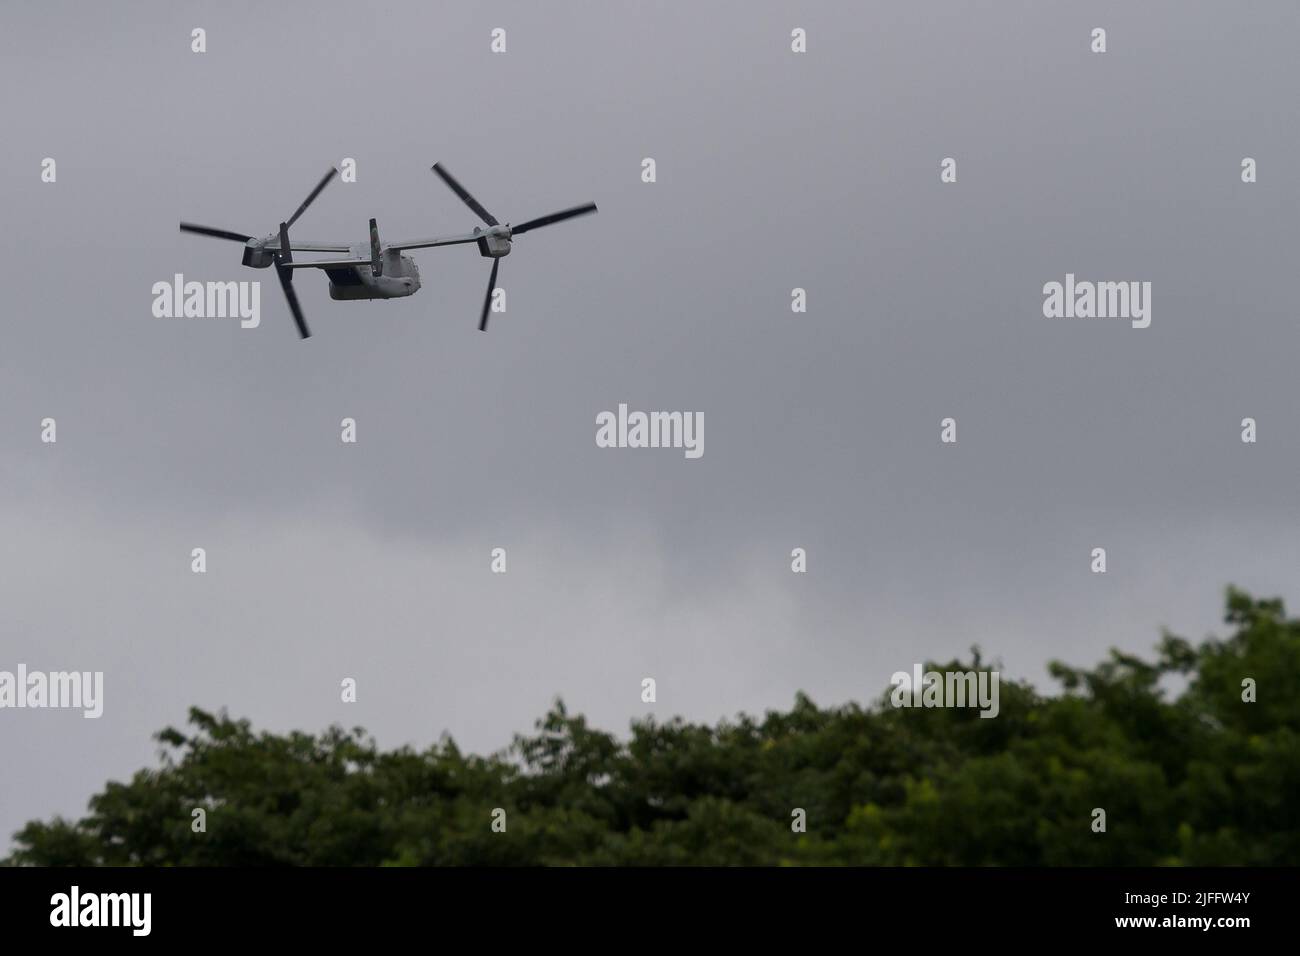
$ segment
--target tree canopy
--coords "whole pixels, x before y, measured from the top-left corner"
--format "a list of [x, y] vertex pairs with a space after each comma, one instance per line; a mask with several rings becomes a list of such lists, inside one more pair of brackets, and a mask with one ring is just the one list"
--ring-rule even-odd
[[[10, 865], [1295, 865], [1300, 854], [1300, 623], [1287, 618], [1280, 600], [1257, 600], [1230, 588], [1225, 619], [1231, 634], [1196, 644], [1165, 633], [1150, 660], [1116, 650], [1093, 670], [1051, 664], [1062, 691], [1046, 697], [1026, 683], [1002, 681], [999, 716], [983, 720], [973, 708], [902, 709], [890, 706], [888, 690], [872, 703], [821, 708], [800, 693], [790, 710], [706, 725], [649, 718], [635, 722], [625, 738], [593, 728], [559, 702], [507, 751], [487, 756], [464, 754], [448, 737], [425, 749], [382, 750], [360, 729], [282, 735], [255, 731], [248, 721], [192, 709], [186, 730], [163, 729], [161, 766], [104, 786], [82, 820], [32, 821], [16, 834]], [[934, 670], [989, 669], [976, 661], [927, 665]], [[206, 810], [206, 832], [191, 827], [195, 808]], [[1094, 830], [1094, 808], [1106, 810], [1106, 832]], [[505, 810], [505, 833], [491, 826], [496, 808]], [[805, 811], [806, 832], [793, 825], [797, 810]]]

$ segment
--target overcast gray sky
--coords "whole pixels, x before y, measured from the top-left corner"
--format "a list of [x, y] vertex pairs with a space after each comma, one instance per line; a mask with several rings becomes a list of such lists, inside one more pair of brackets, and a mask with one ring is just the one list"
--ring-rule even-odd
[[[1164, 625], [1195, 639], [1218, 628], [1225, 584], [1296, 600], [1299, 425], [1295, 416], [1298, 12], [1294, 3], [508, 3], [64, 3], [9, 8], [0, 35], [0, 287], [0, 669], [103, 670], [106, 710], [97, 722], [68, 711], [0, 711], [0, 850], [25, 819], [81, 813], [90, 794], [156, 759], [152, 734], [199, 704], [278, 730], [364, 725], [386, 746], [429, 743], [444, 731], [479, 752], [503, 747], [558, 696], [608, 730], [650, 712], [702, 720], [787, 706], [800, 688], [824, 705], [876, 697], [894, 671], [982, 646], [1011, 677], [1045, 681], [1046, 660], [1094, 663], [1110, 645], [1148, 649]], [[360, 241], [372, 215], [386, 238], [462, 232], [476, 223], [428, 167], [441, 160], [501, 219], [517, 221], [592, 199], [600, 214], [520, 237], [500, 271], [510, 308], [481, 335], [475, 325], [490, 265], [469, 246], [417, 252], [425, 288], [404, 301], [334, 303], [319, 273], [295, 283], [316, 336], [300, 343], [271, 273], [240, 268], [240, 246], [178, 233], [181, 218], [263, 235], [291, 213], [324, 169], [353, 156], [359, 181], [333, 184], [294, 228], [299, 237]], [[152, 317], [151, 285], [179, 271], [189, 279], [262, 281], [262, 324]], [[1041, 286], [1065, 277], [1152, 282], [1152, 325], [1043, 318]], [[594, 416], [618, 406], [703, 412], [706, 453], [597, 449]], [[1091, 548], [1108, 548], [1108, 574], [1089, 573]], [[508, 574], [489, 573], [491, 548], [508, 549]], [[1244, 416], [1259, 420], [1259, 444], [1239, 442]], [[938, 442], [944, 416], [958, 419], [957, 445]], [[808, 549], [808, 574], [790, 573], [791, 548]], [[939, 184], [939, 161], [957, 159], [958, 183]], [[1259, 183], [1239, 181], [1243, 156], [1258, 159]], [[358, 444], [339, 442], [341, 418], [357, 419]], [[207, 548], [208, 573], [190, 573], [191, 548]], [[57, 418], [58, 444], [40, 443], [42, 418]], [[808, 30], [808, 53], [790, 53], [791, 28]], [[507, 29], [507, 54], [489, 52], [491, 28]], [[1109, 53], [1088, 51], [1095, 26], [1107, 28]], [[358, 679], [358, 703], [340, 703], [342, 678]], [[808, 314], [790, 312], [794, 286], [808, 289]], [[190, 53], [191, 28], [207, 29], [207, 53]], [[640, 702], [645, 676], [658, 680], [658, 704]], [[656, 158], [658, 182], [641, 183], [642, 158]], [[45, 156], [57, 159], [57, 183], [39, 180]]]

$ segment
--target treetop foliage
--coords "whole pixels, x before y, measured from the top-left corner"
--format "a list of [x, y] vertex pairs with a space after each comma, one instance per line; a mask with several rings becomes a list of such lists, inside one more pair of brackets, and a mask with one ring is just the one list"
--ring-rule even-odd
[[[256, 732], [248, 721], [192, 708], [186, 728], [160, 732], [161, 766], [104, 786], [82, 820], [32, 821], [17, 833], [10, 865], [39, 865], [1295, 865], [1300, 855], [1300, 623], [1286, 618], [1282, 603], [1229, 589], [1226, 618], [1231, 635], [1197, 644], [1165, 633], [1150, 660], [1117, 650], [1090, 671], [1054, 661], [1049, 670], [1064, 692], [1044, 697], [1028, 684], [1002, 681], [1000, 715], [982, 720], [975, 709], [894, 709], [885, 690], [873, 703], [822, 708], [800, 693], [789, 710], [706, 725], [650, 718], [635, 722], [626, 740], [592, 727], [560, 702], [506, 750], [490, 756], [466, 755], [447, 737], [425, 749], [381, 750], [362, 729], [331, 728], [321, 734]], [[975, 653], [975, 662], [928, 665], [933, 670], [990, 669]], [[1092, 829], [1094, 807], [1106, 810], [1106, 833]], [[491, 828], [494, 808], [506, 810], [506, 832]], [[206, 810], [206, 832], [191, 829], [194, 809]], [[1256, 701], [1243, 701], [1245, 679], [1256, 681]], [[796, 808], [806, 814], [806, 833], [792, 827]]]

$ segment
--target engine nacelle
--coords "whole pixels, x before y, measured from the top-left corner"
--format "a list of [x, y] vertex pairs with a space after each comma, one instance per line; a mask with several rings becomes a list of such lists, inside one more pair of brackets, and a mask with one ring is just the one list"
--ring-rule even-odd
[[511, 239], [504, 236], [489, 233], [480, 237], [477, 241], [477, 246], [482, 257], [499, 258], [509, 254], [511, 247]]
[[268, 268], [274, 263], [274, 255], [262, 244], [251, 241], [245, 245], [242, 261], [242, 265], [257, 268]]

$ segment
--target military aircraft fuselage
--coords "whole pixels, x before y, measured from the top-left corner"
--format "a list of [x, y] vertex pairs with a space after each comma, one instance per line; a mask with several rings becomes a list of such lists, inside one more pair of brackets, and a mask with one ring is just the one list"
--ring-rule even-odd
[[[329, 279], [329, 295], [336, 300], [385, 299], [410, 296], [420, 289], [421, 283], [418, 266], [412, 258], [395, 250], [384, 250], [380, 256], [382, 271], [377, 277], [370, 264], [322, 269]], [[245, 246], [242, 264], [255, 268], [267, 268], [274, 264], [280, 241], [278, 235], [273, 234], [260, 239], [249, 239]], [[349, 246], [349, 256], [358, 259], [370, 259], [371, 246], [366, 241]], [[295, 252], [311, 252], [310, 243], [294, 243]]]

